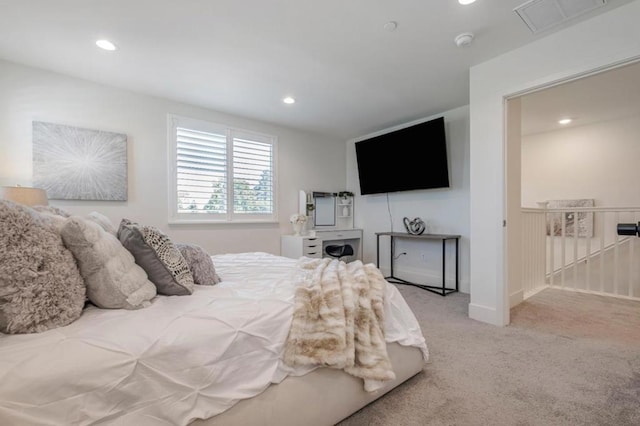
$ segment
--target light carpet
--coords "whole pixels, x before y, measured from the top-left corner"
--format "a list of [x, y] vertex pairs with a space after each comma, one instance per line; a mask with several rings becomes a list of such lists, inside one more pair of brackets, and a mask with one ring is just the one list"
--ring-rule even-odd
[[497, 327], [469, 319], [467, 313], [469, 298], [466, 294], [454, 293], [444, 297], [410, 286], [397, 285], [420, 322], [431, 356], [422, 372], [382, 397], [341, 422], [340, 426], [367, 425], [516, 425], [520, 426], [579, 425], [640, 426], [640, 302], [548, 289], [541, 292], [514, 308], [511, 313], [512, 323], [506, 327]]

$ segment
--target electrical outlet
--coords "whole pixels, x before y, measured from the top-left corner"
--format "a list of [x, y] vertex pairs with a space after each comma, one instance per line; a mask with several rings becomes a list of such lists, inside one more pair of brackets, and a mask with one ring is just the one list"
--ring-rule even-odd
[[423, 262], [425, 262], [429, 259], [427, 259], [427, 254], [425, 253], [421, 253], [421, 258]]

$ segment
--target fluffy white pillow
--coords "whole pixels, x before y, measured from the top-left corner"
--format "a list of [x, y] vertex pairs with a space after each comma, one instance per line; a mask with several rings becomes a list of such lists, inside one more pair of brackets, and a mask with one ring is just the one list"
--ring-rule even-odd
[[117, 229], [108, 217], [96, 211], [93, 211], [87, 215], [87, 219], [91, 220], [99, 225], [107, 232], [114, 236], [117, 236]]
[[71, 216], [71, 214], [65, 210], [61, 208], [55, 206], [49, 205], [37, 205], [32, 207], [32, 208], [40, 213], [50, 214], [52, 215], [61, 216], [65, 218], [67, 218]]
[[114, 308], [135, 309], [148, 306], [152, 298], [156, 296], [156, 287], [148, 279], [146, 272], [136, 264], [133, 257], [114, 236], [104, 230], [101, 226], [94, 222], [77, 216], [69, 217], [60, 232], [65, 244], [71, 251], [76, 259], [87, 289], [87, 294], [90, 301], [101, 308]]

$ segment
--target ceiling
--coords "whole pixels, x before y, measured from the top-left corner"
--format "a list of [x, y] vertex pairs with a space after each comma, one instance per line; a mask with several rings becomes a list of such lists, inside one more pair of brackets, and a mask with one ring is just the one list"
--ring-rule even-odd
[[[640, 62], [606, 71], [522, 96], [521, 100], [522, 134], [528, 135], [595, 123], [634, 116], [640, 116]], [[573, 121], [565, 127], [557, 122], [564, 118], [569, 118]]]
[[[134, 91], [163, 97], [223, 112], [343, 139], [356, 137], [469, 104], [469, 67], [545, 36], [562, 28], [624, 4], [633, 0], [608, 0], [606, 6], [548, 30], [534, 35], [512, 10], [526, 0], [481, 0], [464, 7], [455, 0], [428, 1], [424, 0], [117, 0], [103, 1], [81, 0], [0, 0], [0, 58]], [[452, 40], [462, 32], [473, 32], [476, 38], [471, 45], [459, 49]], [[119, 46], [116, 52], [98, 50], [94, 42], [105, 37]], [[286, 105], [280, 100], [289, 94], [298, 100], [294, 105]], [[383, 27], [389, 21], [398, 22], [397, 30], [390, 32]]]

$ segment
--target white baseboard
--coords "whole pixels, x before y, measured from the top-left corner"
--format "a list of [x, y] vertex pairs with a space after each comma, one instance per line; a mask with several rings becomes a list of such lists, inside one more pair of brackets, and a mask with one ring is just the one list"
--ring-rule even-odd
[[521, 303], [524, 299], [524, 291], [521, 289], [511, 294], [510, 295], [509, 299], [510, 303], [510, 308], [511, 308]]
[[528, 298], [533, 296], [541, 291], [546, 289], [550, 287], [549, 285], [542, 285], [544, 286], [540, 286], [533, 290], [529, 292], [523, 294], [523, 299], [525, 300]]
[[468, 307], [469, 317], [472, 319], [494, 325], [498, 326], [502, 326], [507, 325], [502, 323], [502, 319], [498, 317], [496, 309], [489, 307], [470, 303]]
[[[402, 279], [418, 284], [426, 284], [430, 285], [441, 286], [442, 280], [442, 271], [429, 270], [407, 267], [397, 268], [399, 267], [394, 267], [394, 275]], [[469, 283], [461, 279], [460, 273], [458, 273], [458, 287], [460, 292], [469, 293]], [[445, 281], [445, 286], [448, 288], [455, 288], [455, 278], [454, 273], [447, 273]], [[379, 268], [385, 277], [390, 275], [390, 270], [388, 267]]]

